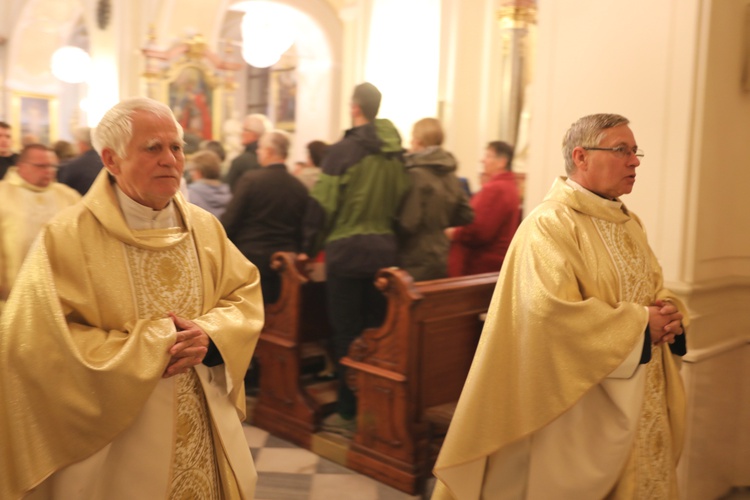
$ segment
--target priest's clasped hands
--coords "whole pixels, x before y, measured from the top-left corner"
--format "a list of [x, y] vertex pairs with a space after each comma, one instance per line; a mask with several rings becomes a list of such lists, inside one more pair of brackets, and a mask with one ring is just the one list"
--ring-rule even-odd
[[177, 333], [175, 343], [168, 351], [171, 357], [162, 378], [168, 378], [172, 376], [187, 372], [191, 368], [201, 363], [207, 354], [209, 343], [209, 337], [200, 327], [191, 321], [180, 317], [170, 311], [169, 316], [173, 321], [177, 329]]
[[657, 300], [654, 304], [648, 307], [649, 315], [649, 327], [652, 343], [657, 344], [666, 342], [672, 344], [675, 340], [675, 336], [683, 334], [682, 320], [683, 316], [674, 304], [661, 300]]

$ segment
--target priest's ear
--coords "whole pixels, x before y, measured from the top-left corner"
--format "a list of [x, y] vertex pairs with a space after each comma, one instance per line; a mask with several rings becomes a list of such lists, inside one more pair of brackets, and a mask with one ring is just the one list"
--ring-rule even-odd
[[101, 158], [103, 164], [111, 174], [116, 175], [120, 173], [119, 163], [120, 163], [119, 159], [114, 151], [110, 148], [105, 147], [102, 151]]
[[572, 153], [572, 159], [576, 167], [576, 170], [586, 171], [588, 166], [587, 161], [588, 157], [588, 153], [583, 147], [579, 146], [573, 149]]

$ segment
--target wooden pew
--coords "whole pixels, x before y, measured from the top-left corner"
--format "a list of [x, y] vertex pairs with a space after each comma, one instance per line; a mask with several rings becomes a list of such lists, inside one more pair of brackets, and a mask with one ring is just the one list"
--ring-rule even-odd
[[376, 278], [376, 285], [388, 298], [388, 310], [385, 322], [380, 328], [367, 330], [351, 344], [348, 355], [341, 361], [350, 369], [346, 380], [358, 395], [358, 429], [348, 451], [347, 466], [410, 494], [418, 493], [431, 466], [427, 440], [428, 428], [425, 415], [429, 410], [457, 401], [469, 370], [498, 276], [498, 272], [414, 283], [408, 273], [397, 268], [380, 270]]
[[310, 374], [305, 374], [303, 368], [310, 359], [324, 360], [325, 344], [330, 336], [325, 297], [325, 278], [322, 263], [310, 263], [303, 266], [296, 261], [296, 254], [289, 252], [277, 252], [272, 258], [272, 267], [280, 273], [282, 281], [279, 299], [265, 308], [265, 321], [255, 353], [260, 372], [258, 398], [252, 416], [252, 424], [306, 448], [310, 448], [311, 437], [324, 413], [330, 412], [335, 401], [337, 381], [315, 382]]

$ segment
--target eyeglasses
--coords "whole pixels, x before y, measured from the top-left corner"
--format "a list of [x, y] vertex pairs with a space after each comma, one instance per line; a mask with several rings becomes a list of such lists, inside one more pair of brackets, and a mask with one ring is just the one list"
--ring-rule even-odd
[[53, 169], [57, 170], [59, 168], [57, 164], [45, 163], [38, 163], [28, 162], [28, 161], [24, 163], [26, 163], [35, 167], [42, 169], [42, 168], [47, 169]]
[[622, 145], [615, 147], [610, 148], [594, 147], [583, 147], [583, 149], [587, 150], [608, 151], [612, 152], [616, 157], [621, 158], [628, 158], [632, 155], [640, 159], [644, 157], [645, 153], [641, 149], [636, 147], [630, 148], [626, 146]]

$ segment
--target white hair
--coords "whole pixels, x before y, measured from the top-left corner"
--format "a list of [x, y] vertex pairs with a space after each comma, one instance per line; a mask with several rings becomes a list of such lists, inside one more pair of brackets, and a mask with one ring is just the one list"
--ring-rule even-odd
[[287, 159], [291, 143], [290, 135], [285, 131], [276, 129], [269, 131], [263, 134], [259, 140], [259, 144], [263, 147], [270, 147], [279, 157]]
[[267, 130], [270, 130], [272, 126], [270, 121], [265, 115], [261, 114], [251, 114], [246, 116], [244, 120], [243, 127], [247, 130], [255, 133], [259, 136], [263, 135]]
[[72, 135], [75, 141], [81, 142], [89, 146], [92, 146], [92, 132], [91, 128], [87, 127], [79, 127], [74, 130]]
[[177, 129], [180, 140], [183, 140], [183, 129], [168, 106], [152, 99], [143, 97], [134, 97], [122, 101], [108, 110], [94, 130], [92, 141], [94, 148], [101, 157], [104, 148], [112, 149], [119, 157], [124, 158], [126, 154], [126, 148], [133, 136], [132, 123], [132, 116], [139, 111], [148, 112], [158, 117], [172, 119]]

